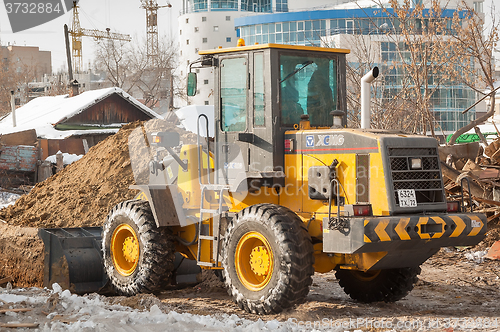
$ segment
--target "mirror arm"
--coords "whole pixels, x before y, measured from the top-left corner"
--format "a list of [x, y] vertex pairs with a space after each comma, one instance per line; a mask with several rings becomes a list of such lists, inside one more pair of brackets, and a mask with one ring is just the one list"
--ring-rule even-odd
[[183, 162], [180, 158], [173, 150], [171, 147], [166, 147], [167, 150], [170, 154], [177, 162], [180, 165], [184, 171], [187, 171], [188, 167], [187, 163]]
[[202, 59], [203, 58], [199, 58], [194, 61], [189, 63], [189, 73], [192, 72], [192, 67], [194, 64], [201, 63]]

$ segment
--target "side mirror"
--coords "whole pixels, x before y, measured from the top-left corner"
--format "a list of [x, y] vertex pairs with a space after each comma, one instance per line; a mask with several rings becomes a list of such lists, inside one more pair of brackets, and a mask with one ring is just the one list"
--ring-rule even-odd
[[197, 83], [197, 76], [195, 72], [189, 72], [187, 78], [187, 95], [190, 96], [194, 96], [196, 95]]

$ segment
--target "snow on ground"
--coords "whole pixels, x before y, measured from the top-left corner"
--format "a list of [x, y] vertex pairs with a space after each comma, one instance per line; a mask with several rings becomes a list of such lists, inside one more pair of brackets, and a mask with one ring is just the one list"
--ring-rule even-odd
[[465, 258], [466, 258], [471, 261], [473, 261], [478, 264], [480, 264], [484, 262], [485, 258], [484, 256], [488, 253], [488, 250], [483, 250], [485, 251], [472, 251], [464, 254]]
[[[405, 299], [392, 303], [379, 302], [366, 304], [351, 300], [343, 291], [338, 282], [333, 281], [336, 273], [314, 274], [310, 293], [307, 297], [306, 302], [277, 315], [261, 316], [246, 313], [238, 309], [224, 290], [208, 286], [165, 291], [156, 296], [151, 294], [140, 294], [131, 297], [115, 296], [107, 297], [95, 294], [76, 296], [56, 285], [50, 289], [32, 288], [18, 289], [0, 288], [0, 309], [32, 309], [27, 312], [0, 312], [0, 332], [14, 330], [1, 327], [15, 322], [37, 324], [37, 328], [15, 330], [22, 331], [170, 331], [313, 331], [356, 332], [374, 331], [385, 332], [414, 331], [421, 332], [468, 331], [472, 332], [493, 331], [500, 332], [500, 322], [498, 300], [498, 290], [500, 286], [498, 261], [489, 260], [479, 263], [466, 259], [463, 251], [447, 249], [441, 251], [422, 265], [422, 272], [415, 288]], [[472, 251], [474, 257], [480, 251]]]
[[[63, 161], [64, 165], [68, 165], [72, 163], [77, 161], [83, 157], [83, 155], [79, 155], [66, 153], [62, 153], [63, 155]], [[50, 162], [54, 164], [56, 164], [56, 155], [52, 155], [48, 157], [45, 160]]]
[[149, 310], [142, 311], [117, 304], [111, 304], [107, 297], [95, 294], [79, 296], [61, 288], [58, 284], [53, 284], [53, 290], [36, 288], [18, 289], [0, 289], [0, 304], [7, 303], [12, 308], [33, 308], [31, 312], [21, 313], [9, 312], [0, 320], [3, 324], [24, 323], [39, 323], [38, 331], [167, 331], [240, 331], [244, 332], [263, 331], [299, 331], [292, 322], [280, 322], [273, 320], [265, 322], [259, 319], [255, 321], [240, 318], [235, 315], [220, 314], [216, 316], [207, 315], [207, 316], [170, 311], [167, 306], [160, 302], [151, 306]]
[[13, 193], [3, 191], [1, 187], [0, 190], [0, 209], [1, 209], [10, 205], [14, 204], [21, 196]]

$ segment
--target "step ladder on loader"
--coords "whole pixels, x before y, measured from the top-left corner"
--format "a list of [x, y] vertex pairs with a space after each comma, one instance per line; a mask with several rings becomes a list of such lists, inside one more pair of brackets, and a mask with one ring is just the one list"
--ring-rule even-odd
[[[198, 240], [197, 263], [199, 266], [214, 267], [219, 267], [220, 236], [221, 228], [221, 216], [224, 211], [227, 211], [227, 206], [224, 207], [223, 192], [229, 189], [229, 185], [223, 184], [218, 184], [218, 179], [215, 168], [211, 166], [209, 144], [209, 122], [208, 117], [204, 114], [198, 115], [197, 128], [198, 172], [201, 193], [199, 222], [198, 233]], [[201, 253], [202, 241], [210, 241], [213, 250], [212, 261], [201, 261]], [[207, 143], [206, 148], [206, 169], [203, 163], [203, 144], [200, 139], [200, 119], [205, 118]], [[205, 194], [212, 194], [216, 201], [217, 206], [216, 210], [211, 208], [212, 204], [205, 199]], [[204, 182], [202, 174], [206, 171], [206, 179]], [[209, 226], [212, 218], [212, 230]]]

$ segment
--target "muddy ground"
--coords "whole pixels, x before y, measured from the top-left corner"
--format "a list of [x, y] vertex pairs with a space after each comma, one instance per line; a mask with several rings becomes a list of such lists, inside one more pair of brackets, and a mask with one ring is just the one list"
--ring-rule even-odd
[[[410, 330], [415, 331], [448, 331], [461, 330], [474, 331], [479, 330], [500, 331], [500, 306], [498, 302], [498, 289], [500, 285], [500, 266], [498, 261], [485, 260], [482, 264], [466, 259], [467, 251], [459, 251], [445, 248], [422, 265], [422, 272], [415, 288], [406, 298], [394, 303], [380, 303], [364, 304], [353, 301], [343, 292], [335, 278], [334, 273], [316, 274], [313, 279], [313, 284], [305, 303], [276, 315], [260, 316], [246, 313], [238, 308], [227, 294], [221, 283], [212, 275], [205, 275], [205, 281], [195, 286], [165, 291], [155, 295], [144, 294], [131, 297], [110, 296], [105, 299], [111, 304], [119, 304], [141, 310], [150, 310], [151, 306], [156, 305], [164, 312], [175, 311], [179, 313], [187, 313], [212, 316], [235, 315], [253, 321], [262, 320], [266, 321], [275, 319], [286, 324], [287, 330], [310, 330], [315, 327], [320, 330], [349, 331], [359, 330], [368, 331]], [[46, 303], [37, 305], [22, 303], [14, 306], [34, 308], [26, 320], [42, 323], [47, 321], [46, 314], [51, 313], [50, 319], [61, 319], [61, 315], [53, 317], [59, 308]], [[25, 290], [24, 295], [33, 294], [42, 291], [34, 288]], [[0, 323], [9, 318], [0, 316]], [[20, 315], [18, 319], [22, 322], [24, 316]], [[73, 322], [79, 317], [72, 317]], [[484, 324], [490, 324], [487, 329]]]
[[389, 319], [396, 318], [409, 320], [454, 317], [488, 317], [492, 318], [500, 316], [500, 305], [498, 301], [500, 282], [500, 265], [498, 261], [487, 260], [479, 264], [467, 259], [465, 253], [449, 249], [442, 249], [439, 253], [422, 265], [422, 271], [415, 289], [404, 299], [395, 303], [384, 303], [364, 304], [353, 301], [344, 293], [335, 278], [334, 272], [315, 275], [313, 285], [305, 303], [278, 315], [260, 316], [249, 314], [236, 307], [220, 283], [214, 278], [197, 286], [179, 290], [166, 291], [158, 295], [159, 299], [177, 311], [205, 315], [217, 313], [237, 314], [248, 319], [278, 320], [283, 321], [293, 318], [304, 321], [320, 321], [324, 319], [346, 319], [353, 318]]

